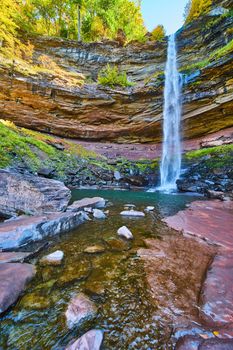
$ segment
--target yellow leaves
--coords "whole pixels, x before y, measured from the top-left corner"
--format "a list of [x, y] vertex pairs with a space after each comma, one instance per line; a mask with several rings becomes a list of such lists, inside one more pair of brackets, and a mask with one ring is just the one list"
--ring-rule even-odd
[[158, 25], [152, 32], [152, 34], [151, 32], [152, 36], [151, 39], [155, 41], [159, 41], [163, 40], [163, 39], [165, 36], [165, 30], [163, 26], [162, 25]]
[[212, 0], [191, 0], [190, 5], [187, 16], [186, 21], [186, 23], [188, 23], [192, 21], [202, 15], [206, 13], [210, 10], [212, 4]]

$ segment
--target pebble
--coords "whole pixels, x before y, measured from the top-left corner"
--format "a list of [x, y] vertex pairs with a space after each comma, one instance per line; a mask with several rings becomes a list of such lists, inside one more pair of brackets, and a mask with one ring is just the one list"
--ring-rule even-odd
[[40, 264], [43, 265], [59, 265], [61, 264], [64, 257], [64, 253], [62, 251], [58, 250], [48, 255], [43, 257], [40, 261]]
[[117, 232], [119, 236], [123, 237], [127, 239], [132, 239], [134, 238], [132, 232], [125, 226], [121, 226], [123, 227], [119, 228]]
[[93, 216], [98, 219], [105, 219], [106, 217], [106, 216], [102, 210], [97, 209], [93, 209]]

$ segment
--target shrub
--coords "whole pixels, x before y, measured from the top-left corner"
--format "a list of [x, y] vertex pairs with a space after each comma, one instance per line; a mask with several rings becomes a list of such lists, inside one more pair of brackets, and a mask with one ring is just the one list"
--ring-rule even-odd
[[112, 87], [116, 86], [120, 86], [125, 87], [132, 86], [135, 84], [128, 80], [127, 75], [125, 72], [119, 72], [119, 70], [117, 66], [111, 66], [108, 64], [105, 68], [101, 70], [98, 76], [98, 83], [102, 85], [106, 85]]

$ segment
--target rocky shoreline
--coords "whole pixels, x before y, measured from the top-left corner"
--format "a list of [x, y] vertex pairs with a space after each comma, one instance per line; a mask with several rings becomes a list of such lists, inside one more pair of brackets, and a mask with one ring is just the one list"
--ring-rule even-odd
[[[169, 227], [183, 233], [179, 235], [164, 235], [161, 240], [148, 239], [144, 242], [148, 248], [139, 250], [137, 254], [144, 263], [145, 272], [153, 302], [159, 305], [158, 315], [168, 324], [173, 324], [173, 341], [177, 342], [176, 349], [180, 350], [201, 349], [206, 350], [216, 346], [220, 349], [228, 350], [233, 346], [232, 335], [233, 322], [232, 295], [229, 291], [232, 289], [231, 276], [233, 268], [232, 233], [233, 208], [231, 201], [203, 201], [192, 203], [189, 208], [163, 220]], [[101, 198], [86, 198], [70, 204], [71, 192], [60, 182], [31, 175], [24, 175], [2, 169], [0, 173], [0, 181], [3, 189], [0, 204], [0, 213], [9, 219], [0, 224], [0, 254], [0, 279], [5, 282], [0, 285], [0, 312], [4, 313], [16, 302], [36, 273], [34, 265], [27, 262], [38, 253], [21, 251], [30, 243], [38, 241], [45, 242], [52, 236], [68, 232], [88, 220], [91, 212], [95, 218], [101, 219], [107, 216], [100, 209], [105, 206], [105, 200]], [[68, 323], [82, 322], [95, 316], [95, 310], [87, 297], [78, 294], [76, 298], [71, 300], [67, 312]], [[99, 349], [103, 339], [103, 334], [94, 329], [68, 345], [67, 350], [76, 350], [84, 340], [91, 350]], [[41, 259], [40, 264], [59, 266], [63, 258], [63, 252], [57, 251]], [[131, 217], [145, 217], [145, 213], [135, 210], [133, 205], [126, 208], [119, 214]], [[87, 248], [84, 254], [100, 254], [106, 249], [102, 246], [95, 245]], [[118, 229], [118, 236], [133, 240], [133, 234], [125, 226]], [[148, 211], [155, 209], [151, 206], [145, 209], [148, 216]]]
[[[58, 181], [46, 179], [31, 175], [23, 175], [1, 169], [0, 174], [1, 191], [0, 210], [1, 215], [9, 219], [0, 224], [0, 279], [2, 282], [0, 286], [0, 313], [5, 312], [18, 298], [24, 290], [27, 283], [32, 279], [36, 272], [35, 266], [23, 262], [37, 253], [35, 252], [20, 252], [24, 247], [33, 242], [44, 241], [50, 237], [71, 231], [88, 219], [88, 215], [85, 211], [85, 208], [101, 208], [105, 206], [105, 200], [99, 197], [93, 198], [88, 198], [75, 202], [70, 206], [71, 191], [62, 183]], [[17, 248], [17, 252], [12, 251]]]
[[[192, 202], [188, 208], [172, 217], [167, 217], [164, 221], [169, 227], [183, 233], [178, 237], [163, 237], [162, 241], [152, 240], [145, 241], [148, 247], [137, 252], [145, 262], [145, 269], [152, 296], [155, 302], [164, 294], [166, 295], [165, 302], [161, 311], [164, 317], [174, 323], [174, 336], [177, 342], [176, 350], [220, 349], [229, 350], [233, 348], [233, 318], [232, 281], [231, 277], [233, 269], [232, 231], [233, 213], [232, 202], [210, 201]], [[160, 285], [160, 273], [167, 275], [166, 284]], [[197, 291], [193, 294], [194, 285]], [[192, 284], [192, 292], [188, 289]], [[199, 270], [204, 267], [204, 271]]]

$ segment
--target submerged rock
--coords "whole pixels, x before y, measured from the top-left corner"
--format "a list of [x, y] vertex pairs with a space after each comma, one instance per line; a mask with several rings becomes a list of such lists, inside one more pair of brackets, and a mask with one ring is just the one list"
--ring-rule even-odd
[[50, 301], [46, 295], [46, 297], [41, 295], [37, 293], [33, 293], [29, 294], [26, 294], [20, 301], [20, 307], [25, 308], [23, 309], [41, 310], [46, 309], [50, 307]]
[[43, 265], [52, 265], [56, 266], [57, 265], [61, 265], [64, 255], [64, 253], [62, 251], [58, 250], [48, 255], [43, 257], [40, 261], [40, 264]]
[[73, 284], [79, 281], [86, 280], [88, 277], [91, 271], [91, 266], [89, 261], [84, 259], [80, 260], [77, 265], [69, 265], [65, 267], [62, 274], [57, 281], [56, 283], [60, 288], [60, 286], [65, 287], [65, 286]]
[[106, 240], [106, 242], [110, 248], [111, 251], [116, 251], [116, 252], [129, 250], [130, 249], [130, 245], [127, 244], [129, 243], [121, 239], [114, 238], [110, 238]]
[[4, 170], [0, 170], [0, 214], [3, 216], [9, 217], [24, 213], [27, 214], [31, 214], [35, 215], [54, 212], [64, 211], [67, 207], [71, 197], [71, 191], [61, 182], [31, 175], [25, 175]]
[[4, 264], [0, 264], [0, 314], [5, 311], [17, 300], [20, 295], [24, 290], [26, 285], [34, 276], [36, 271], [34, 266], [30, 264], [10, 263], [6, 263]]
[[86, 253], [90, 254], [103, 253], [105, 251], [105, 247], [101, 245], [95, 245], [93, 246], [88, 247], [83, 251]]
[[119, 236], [120, 236], [126, 239], [132, 239], [134, 238], [132, 232], [125, 226], [121, 226], [123, 227], [119, 228], [117, 232]]
[[65, 350], [99, 350], [103, 341], [103, 332], [99, 330], [90, 330], [77, 340], [68, 346]]
[[73, 328], [74, 326], [78, 326], [82, 325], [85, 321], [88, 321], [94, 319], [97, 313], [97, 309], [95, 305], [85, 294], [81, 293], [80, 293], [71, 299], [71, 300], [68, 306], [67, 310], [65, 314], [68, 328]]
[[122, 211], [120, 214], [123, 216], [136, 217], [145, 217], [145, 213], [139, 211], [133, 210], [124, 210], [126, 211]]

